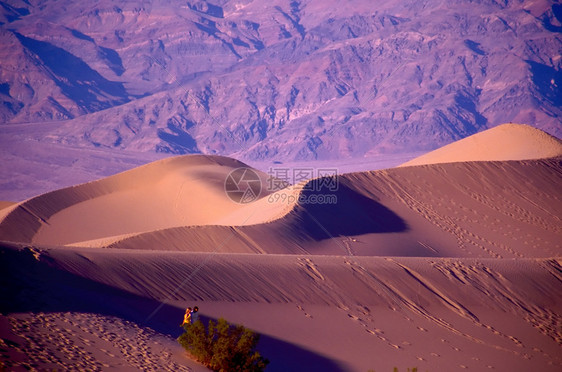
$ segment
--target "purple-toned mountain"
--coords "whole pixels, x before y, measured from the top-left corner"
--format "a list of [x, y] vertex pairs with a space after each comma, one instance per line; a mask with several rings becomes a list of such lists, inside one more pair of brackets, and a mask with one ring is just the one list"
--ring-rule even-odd
[[562, 5], [554, 1], [435, 0], [387, 1], [353, 0], [342, 2], [322, 0], [238, 0], [194, 1], [159, 0], [134, 2], [104, 0], [77, 2], [70, 0], [0, 1], [0, 123], [61, 122], [45, 137], [52, 141], [73, 145], [160, 152], [221, 154], [246, 159], [300, 160], [366, 156], [384, 153], [432, 149], [505, 122], [524, 122], [562, 138]]

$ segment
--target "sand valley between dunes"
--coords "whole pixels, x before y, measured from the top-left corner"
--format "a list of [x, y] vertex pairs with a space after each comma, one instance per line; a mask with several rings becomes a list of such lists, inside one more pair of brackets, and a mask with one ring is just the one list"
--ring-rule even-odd
[[483, 132], [423, 156], [398, 168], [344, 174], [334, 178], [318, 178], [283, 188], [268, 189], [268, 174], [252, 169], [250, 178], [239, 178], [239, 187], [260, 184], [249, 203], [236, 203], [234, 199], [248, 196], [229, 192], [228, 177], [245, 164], [229, 158], [202, 155], [167, 158], [107, 178], [46, 193], [21, 202], [0, 204], [0, 278], [3, 289], [0, 322], [0, 360], [5, 370], [102, 370], [205, 371], [203, 367], [186, 356], [175, 340], [185, 307], [199, 305], [202, 320], [222, 318], [250, 327], [261, 335], [259, 349], [270, 361], [267, 371], [388, 371], [418, 367], [420, 371], [561, 371], [562, 363], [562, 143], [532, 127], [510, 124]]

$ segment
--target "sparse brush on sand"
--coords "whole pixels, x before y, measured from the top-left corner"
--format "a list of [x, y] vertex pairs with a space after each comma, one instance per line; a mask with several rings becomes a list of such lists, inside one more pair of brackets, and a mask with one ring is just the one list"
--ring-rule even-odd
[[[264, 188], [252, 203], [235, 203], [225, 192], [225, 178], [243, 163], [220, 156], [187, 156], [162, 160], [109, 178], [48, 193], [0, 209], [0, 284], [3, 292], [0, 304], [0, 360], [8, 370], [81, 368], [87, 370], [209, 370], [191, 358], [176, 341], [187, 304], [198, 303], [203, 321], [213, 320], [212, 327], [198, 331], [200, 335], [228, 335], [212, 353], [232, 362], [233, 345], [244, 344], [243, 350], [253, 350], [256, 341], [244, 329], [232, 328], [220, 317], [260, 334], [258, 365], [262, 354], [270, 361], [266, 370], [377, 371], [405, 370], [415, 365], [420, 371], [457, 370], [526, 370], [559, 371], [562, 367], [562, 223], [562, 149], [559, 141], [511, 124], [459, 144], [463, 154], [476, 154], [453, 162], [417, 165], [338, 176], [338, 189], [314, 188], [318, 181], [282, 190], [302, 201], [326, 192], [336, 197], [337, 203], [276, 203], [270, 191]], [[538, 140], [530, 147], [548, 149], [549, 157], [523, 156], [508, 146], [495, 148], [502, 158], [481, 159], [478, 150], [504, 140]], [[206, 344], [205, 365], [210, 363], [210, 344]], [[256, 171], [261, 182], [267, 182], [266, 174]], [[218, 363], [211, 368], [230, 369]]]
[[223, 318], [219, 318], [217, 322], [209, 320], [207, 327], [199, 320], [192, 324], [184, 325], [185, 331], [178, 339], [179, 343], [183, 346], [190, 355], [200, 362], [214, 371], [237, 371], [260, 372], [265, 369], [269, 361], [260, 355], [256, 349], [259, 339], [259, 335], [241, 325], [231, 325]]

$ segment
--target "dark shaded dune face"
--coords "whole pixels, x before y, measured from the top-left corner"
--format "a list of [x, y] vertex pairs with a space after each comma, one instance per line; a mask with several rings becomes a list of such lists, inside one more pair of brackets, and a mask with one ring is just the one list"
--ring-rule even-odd
[[[562, 206], [558, 190], [562, 177], [562, 165], [559, 159], [500, 162], [480, 162], [458, 163], [391, 169], [383, 171], [347, 174], [340, 177], [337, 190], [328, 186], [333, 184], [322, 178], [310, 183], [301, 195], [302, 202], [283, 219], [271, 224], [270, 229], [280, 236], [299, 237], [293, 244], [300, 244], [310, 253], [327, 253], [383, 256], [484, 257], [500, 258], [533, 257], [552, 257], [558, 253], [561, 230], [557, 213]], [[321, 247], [313, 243], [322, 243]]]
[[298, 220], [299, 228], [305, 230], [310, 237], [315, 240], [322, 240], [340, 236], [349, 236], [376, 233], [399, 233], [407, 231], [408, 227], [405, 221], [390, 209], [373, 199], [365, 196], [341, 182], [323, 178], [311, 181], [305, 185], [305, 190], [300, 194], [299, 205], [296, 210], [299, 216]]

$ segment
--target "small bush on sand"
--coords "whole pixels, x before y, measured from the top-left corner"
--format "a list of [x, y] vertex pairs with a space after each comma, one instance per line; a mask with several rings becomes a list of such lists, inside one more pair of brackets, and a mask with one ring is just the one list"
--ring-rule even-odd
[[201, 320], [184, 327], [185, 331], [178, 339], [179, 343], [185, 348], [190, 355], [206, 366], [214, 371], [226, 372], [235, 371], [242, 371], [259, 372], [265, 369], [269, 361], [261, 356], [255, 349], [259, 340], [259, 335], [248, 329], [240, 325], [233, 326], [221, 317], [216, 323], [211, 320], [208, 325], [207, 330]]

